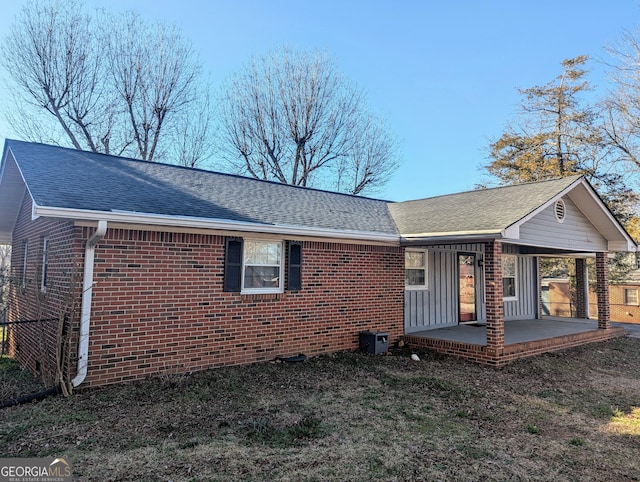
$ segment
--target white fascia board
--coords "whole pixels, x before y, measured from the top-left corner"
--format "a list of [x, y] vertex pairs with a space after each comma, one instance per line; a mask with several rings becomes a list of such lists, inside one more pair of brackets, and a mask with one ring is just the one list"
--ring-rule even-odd
[[34, 216], [38, 216], [93, 221], [105, 220], [109, 222], [190, 228], [276, 234], [292, 236], [305, 236], [322, 237], [338, 239], [351, 239], [380, 242], [392, 244], [400, 244], [400, 235], [362, 231], [321, 228], [311, 228], [302, 226], [265, 224], [218, 219], [178, 216], [171, 216], [148, 213], [127, 212], [119, 211], [92, 211], [67, 208], [61, 208], [38, 206], [34, 203], [33, 212]]
[[638, 252], [638, 246], [635, 242], [613, 241], [608, 242], [608, 252]]
[[401, 240], [404, 245], [409, 245], [416, 246], [422, 243], [436, 244], [441, 243], [478, 242], [486, 240], [493, 240], [501, 238], [501, 234], [491, 230], [485, 232], [475, 231], [477, 232], [453, 233], [448, 233], [420, 234], [402, 235]]
[[470, 237], [481, 236], [500, 235], [500, 232], [495, 230], [477, 230], [475, 231], [461, 231], [441, 232], [421, 233], [417, 233], [403, 234], [401, 238], [406, 239], [429, 238], [447, 237], [455, 237], [453, 236], [462, 237], [466, 236]]
[[519, 240], [520, 238], [520, 223], [516, 223], [516, 224], [510, 226], [504, 229], [501, 234], [503, 238], [506, 238], [515, 240]]
[[[638, 246], [607, 206], [604, 203], [592, 186], [583, 177], [582, 182], [589, 199], [595, 204], [599, 206], [601, 212], [614, 229], [614, 231], [620, 235], [621, 239], [613, 240], [608, 240], [609, 244], [609, 250], [613, 252], [622, 251], [634, 252], [638, 250]], [[600, 231], [599, 223], [593, 218], [593, 213], [588, 210], [581, 210], [584, 216]], [[580, 206], [576, 200], [572, 198], [571, 193], [567, 196], [572, 199], [573, 202], [577, 204], [580, 210]]]

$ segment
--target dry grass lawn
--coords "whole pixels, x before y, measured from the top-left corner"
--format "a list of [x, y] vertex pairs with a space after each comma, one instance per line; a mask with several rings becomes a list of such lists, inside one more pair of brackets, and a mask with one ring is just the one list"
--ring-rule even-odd
[[[60, 396], [0, 411], [0, 454], [13, 457], [62, 456], [72, 463], [76, 479], [90, 481], [217, 481], [485, 481], [625, 481], [640, 480], [640, 339], [625, 338], [522, 360], [499, 370], [429, 353], [419, 353], [421, 362], [410, 361], [410, 351], [375, 357], [355, 352], [319, 357], [295, 364], [274, 363], [211, 370], [186, 376], [168, 375], [127, 385], [81, 390], [68, 399]], [[32, 382], [9, 360], [0, 363], [0, 380], [5, 398]]]

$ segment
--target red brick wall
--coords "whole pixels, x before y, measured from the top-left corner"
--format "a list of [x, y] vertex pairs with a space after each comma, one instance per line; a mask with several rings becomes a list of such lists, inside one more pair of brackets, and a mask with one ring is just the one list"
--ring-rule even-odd
[[597, 285], [596, 289], [598, 313], [598, 327], [604, 329], [609, 328], [610, 324], [609, 286], [608, 269], [608, 260], [607, 253], [598, 252], [596, 255], [596, 269]]
[[[108, 229], [106, 236], [96, 247], [95, 280], [87, 383], [93, 386], [136, 379], [161, 372], [186, 372], [224, 365], [248, 364], [301, 353], [312, 355], [335, 351], [357, 349], [359, 332], [365, 330], [389, 332], [391, 341], [403, 335], [404, 257], [402, 248], [305, 241], [303, 245], [302, 291], [273, 295], [245, 295], [223, 292], [224, 237], [215, 235], [185, 234]], [[94, 230], [86, 228], [82, 234], [85, 240]]]
[[586, 285], [587, 268], [586, 259], [582, 258], [576, 258], [575, 262], [576, 298], [575, 302], [576, 306], [576, 318], [588, 318], [587, 309], [587, 298], [585, 294], [588, 289]]
[[[79, 233], [70, 222], [40, 218], [35, 220], [31, 220], [31, 202], [28, 194], [24, 199], [13, 234], [12, 248], [10, 295], [8, 321], [39, 320], [34, 323], [27, 323], [9, 326], [9, 354], [33, 371], [41, 374], [46, 384], [53, 384], [56, 359], [56, 342], [60, 315], [68, 315], [72, 306], [78, 306], [79, 291], [74, 291], [75, 287], [74, 283], [81, 275], [82, 249], [77, 239]], [[48, 237], [48, 256], [47, 285], [45, 293], [41, 291], [44, 236]], [[26, 286], [22, 286], [25, 249], [23, 244], [27, 241], [27, 257]]]
[[625, 304], [625, 289], [640, 290], [639, 285], [625, 284], [618, 284], [609, 286], [610, 306], [610, 315], [611, 321], [636, 323], [640, 323], [640, 306]]

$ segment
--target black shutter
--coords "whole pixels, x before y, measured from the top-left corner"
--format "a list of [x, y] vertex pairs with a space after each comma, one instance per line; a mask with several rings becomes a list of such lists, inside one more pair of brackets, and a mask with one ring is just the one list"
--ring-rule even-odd
[[288, 242], [288, 266], [287, 289], [293, 291], [299, 291], [302, 287], [302, 243]]
[[224, 275], [224, 284], [223, 291], [228, 292], [241, 292], [242, 268], [243, 240], [240, 238], [226, 238], [225, 254]]

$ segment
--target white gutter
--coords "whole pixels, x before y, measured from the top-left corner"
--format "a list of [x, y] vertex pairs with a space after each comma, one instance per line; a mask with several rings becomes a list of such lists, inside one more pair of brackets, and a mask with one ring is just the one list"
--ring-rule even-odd
[[352, 239], [383, 242], [393, 244], [399, 243], [401, 237], [397, 234], [329, 228], [320, 228], [283, 224], [266, 224], [255, 222], [236, 221], [196, 217], [165, 215], [124, 211], [92, 211], [79, 209], [38, 206], [34, 205], [32, 214], [33, 220], [40, 216], [92, 221], [107, 220], [113, 223], [125, 223], [195, 228], [249, 232], [270, 233], [282, 235], [324, 237], [338, 239]]
[[86, 379], [88, 364], [89, 340], [91, 313], [92, 296], [95, 246], [99, 243], [106, 233], [107, 227], [107, 221], [103, 220], [99, 220], [97, 229], [91, 237], [87, 240], [86, 244], [84, 265], [83, 284], [80, 327], [79, 334], [78, 357], [77, 373], [75, 378], [71, 381], [74, 387], [78, 386]]

